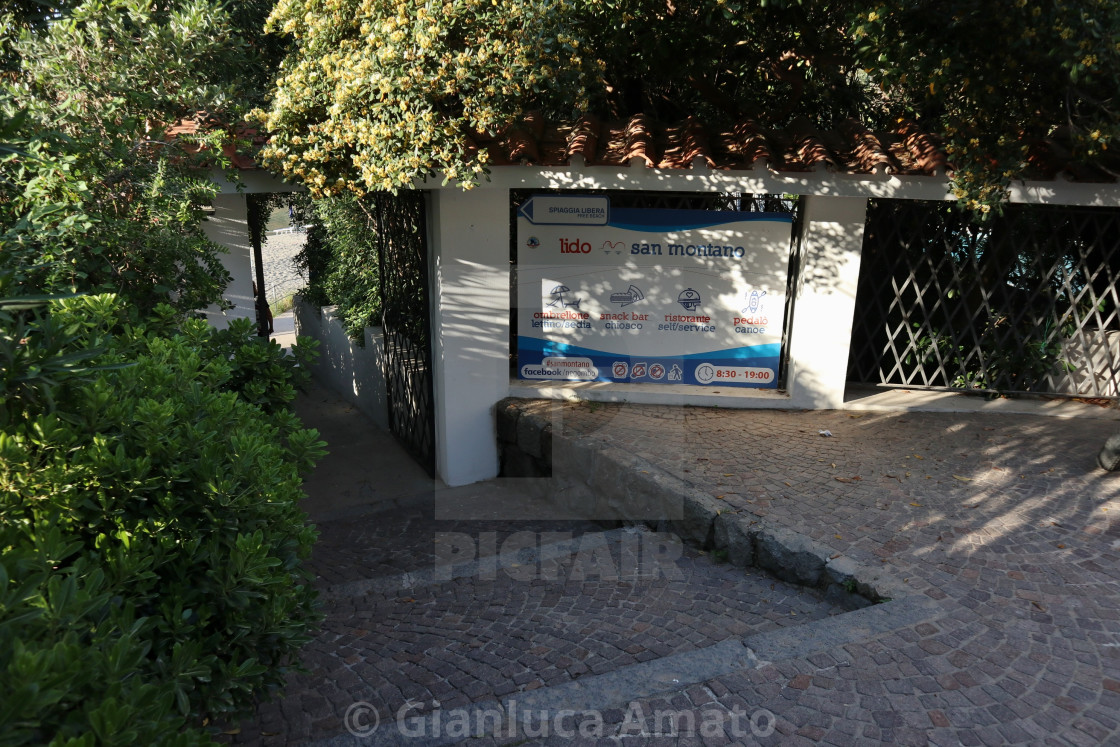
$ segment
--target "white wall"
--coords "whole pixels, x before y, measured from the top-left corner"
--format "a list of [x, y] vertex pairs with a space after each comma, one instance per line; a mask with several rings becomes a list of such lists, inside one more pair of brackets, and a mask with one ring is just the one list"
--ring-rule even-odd
[[259, 168], [237, 170], [235, 177], [236, 181], [231, 181], [227, 172], [220, 170], [211, 170], [210, 179], [216, 184], [223, 195], [239, 195], [249, 193], [284, 193], [300, 191], [306, 191], [302, 185], [287, 183], [263, 169]]
[[286, 183], [262, 169], [246, 169], [236, 173], [237, 182], [230, 181], [226, 172], [218, 170], [211, 171], [211, 179], [219, 186], [220, 194], [213, 200], [214, 213], [202, 225], [203, 233], [214, 242], [226, 246], [230, 253], [223, 256], [223, 263], [233, 278], [225, 293], [225, 298], [234, 304], [234, 309], [224, 312], [215, 306], [208, 307], [204, 312], [210, 324], [218, 328], [226, 328], [231, 319], [241, 317], [256, 321], [255, 300], [252, 293], [254, 280], [251, 263], [252, 249], [248, 232], [246, 199], [245, 195], [251, 193], [278, 193], [304, 190], [301, 186]]
[[[441, 176], [415, 186], [431, 191], [430, 236], [437, 473], [448, 485], [459, 485], [495, 477], [499, 468], [493, 406], [506, 395], [734, 407], [842, 408], [868, 197], [953, 200], [947, 178], [849, 175], [828, 173], [776, 174], [768, 171], [674, 170], [585, 166], [575, 157], [572, 166], [540, 169], [524, 167], [495, 168], [486, 183], [466, 193], [455, 183], [440, 185]], [[788, 394], [745, 390], [726, 394], [651, 385], [509, 381], [509, 189], [548, 188], [589, 189], [769, 192], [803, 194], [802, 263], [795, 282], [797, 298], [790, 324]], [[1047, 183], [1013, 185], [1013, 202], [1096, 205], [1116, 203], [1115, 185]]]
[[449, 486], [461, 485], [495, 477], [500, 469], [493, 406], [509, 393], [510, 212], [507, 190], [481, 188], [469, 191], [438, 190], [431, 193], [430, 232], [434, 382], [436, 413], [437, 475]]
[[866, 198], [807, 196], [802, 198], [802, 262], [796, 282], [796, 297], [790, 331], [789, 346], [790, 367], [787, 384], [793, 408], [829, 409], [842, 407], [866, 215]]
[[366, 345], [361, 346], [349, 338], [333, 306], [320, 308], [307, 304], [297, 295], [293, 309], [297, 334], [311, 337], [319, 341], [319, 357], [311, 369], [315, 378], [337, 392], [363, 412], [372, 422], [385, 431], [389, 430], [385, 380], [383, 374], [383, 335], [380, 327], [367, 327], [364, 332]]
[[224, 312], [216, 306], [211, 306], [203, 311], [211, 325], [220, 329], [226, 328], [232, 318], [245, 317], [255, 321], [256, 317], [253, 294], [251, 261], [252, 249], [248, 232], [246, 198], [239, 194], [223, 194], [216, 197], [213, 202], [214, 212], [202, 225], [203, 232], [211, 240], [227, 248], [230, 252], [222, 257], [223, 264], [233, 278], [225, 291], [225, 298], [234, 304], [234, 308]]
[[[509, 367], [509, 211], [507, 190], [482, 188], [470, 191], [434, 190], [430, 195], [433, 353], [438, 476], [449, 485], [460, 485], [496, 477], [499, 467], [493, 405], [513, 392], [525, 396], [573, 396], [594, 399], [648, 400], [670, 404], [709, 404], [703, 391], [616, 391], [617, 387], [595, 383], [575, 392], [544, 391], [511, 385]], [[838, 408], [842, 406], [867, 203], [863, 197], [809, 197], [803, 198], [802, 264], [796, 282], [797, 298], [791, 323], [789, 395], [743, 396], [722, 405], [736, 407]]]

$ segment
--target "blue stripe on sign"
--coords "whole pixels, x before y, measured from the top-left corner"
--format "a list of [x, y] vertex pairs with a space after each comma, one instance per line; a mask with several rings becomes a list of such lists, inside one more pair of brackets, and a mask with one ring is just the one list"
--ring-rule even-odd
[[525, 336], [518, 336], [518, 352], [539, 353], [545, 357], [551, 356], [582, 357], [619, 355], [625, 357], [641, 357], [653, 359], [661, 358], [679, 360], [706, 360], [714, 357], [744, 361], [760, 358], [777, 357], [780, 353], [780, 343], [770, 343], [675, 356], [643, 356], [631, 353], [617, 353]]

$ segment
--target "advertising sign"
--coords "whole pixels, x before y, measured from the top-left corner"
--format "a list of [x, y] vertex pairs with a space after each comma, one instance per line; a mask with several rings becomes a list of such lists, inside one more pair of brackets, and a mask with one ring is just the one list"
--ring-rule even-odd
[[615, 208], [607, 196], [535, 195], [519, 206], [517, 240], [518, 357], [520, 378], [535, 380], [598, 381], [776, 388], [777, 382], [792, 220], [787, 214], [692, 210]]

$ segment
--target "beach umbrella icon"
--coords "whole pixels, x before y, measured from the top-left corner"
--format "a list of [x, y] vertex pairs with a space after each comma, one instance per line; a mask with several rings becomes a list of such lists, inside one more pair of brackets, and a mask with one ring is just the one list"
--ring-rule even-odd
[[559, 304], [567, 305], [564, 302], [563, 294], [570, 292], [570, 288], [564, 285], [556, 285], [549, 293], [554, 297], [552, 302], [547, 305], [552, 306]]

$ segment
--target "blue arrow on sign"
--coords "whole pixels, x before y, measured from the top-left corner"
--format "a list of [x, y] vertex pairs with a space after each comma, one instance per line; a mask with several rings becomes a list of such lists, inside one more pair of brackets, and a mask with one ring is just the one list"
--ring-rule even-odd
[[577, 195], [533, 195], [519, 207], [518, 214], [534, 225], [606, 225], [609, 221], [609, 198], [605, 196]]

